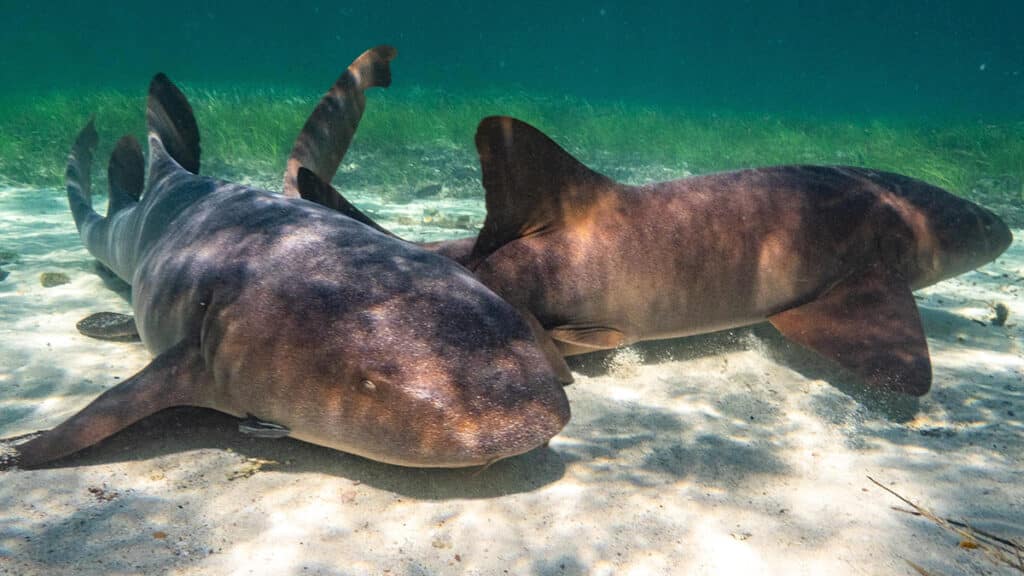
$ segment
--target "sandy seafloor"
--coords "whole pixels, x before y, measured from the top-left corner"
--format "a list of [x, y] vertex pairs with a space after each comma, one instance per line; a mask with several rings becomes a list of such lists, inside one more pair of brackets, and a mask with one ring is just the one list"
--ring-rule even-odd
[[[1024, 245], [1018, 240], [998, 262], [918, 293], [934, 366], [934, 389], [919, 402], [880, 403], [858, 391], [851, 378], [831, 365], [785, 342], [768, 326], [632, 347], [615, 353], [572, 361], [577, 381], [568, 388], [573, 421], [546, 447], [483, 470], [419, 470], [390, 466], [291, 440], [255, 440], [239, 435], [234, 419], [199, 409], [175, 409], [155, 416], [49, 470], [0, 472], [0, 573], [9, 574], [732, 574], [914, 574], [906, 559], [935, 574], [1009, 573], [928, 521], [891, 509], [900, 502], [869, 483], [868, 474], [942, 516], [960, 519], [999, 535], [1024, 540], [1024, 358], [1021, 347], [1024, 312]], [[0, 285], [0, 438], [51, 427], [144, 366], [150, 357], [141, 344], [100, 342], [78, 335], [74, 323], [95, 310], [131, 311], [128, 302], [105, 285], [79, 242], [61, 190], [0, 190], [0, 247], [21, 255]], [[38, 276], [47, 270], [68, 273], [70, 284], [43, 289]], [[1008, 326], [989, 325], [995, 301], [1010, 307]], [[455, 202], [442, 211], [480, 214], [482, 206]], [[420, 219], [422, 206], [405, 205], [406, 221]], [[398, 225], [397, 213], [380, 213], [386, 225]], [[373, 209], [373, 198], [355, 195], [358, 204]]]

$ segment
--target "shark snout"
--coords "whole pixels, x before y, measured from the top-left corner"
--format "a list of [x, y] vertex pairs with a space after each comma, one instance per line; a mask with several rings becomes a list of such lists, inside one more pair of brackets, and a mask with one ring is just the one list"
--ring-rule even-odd
[[968, 271], [984, 265], [994, 260], [1008, 248], [1013, 239], [1012, 232], [1001, 218], [987, 209], [973, 204], [957, 224], [944, 231], [948, 248], [947, 259], [943, 276], [948, 277]]
[[494, 448], [484, 451], [486, 461], [491, 462], [525, 453], [544, 445], [562, 430], [569, 420], [570, 414], [568, 402], [563, 392], [560, 399], [552, 398], [553, 402], [537, 401], [525, 407], [515, 416], [513, 425], [507, 426], [490, 434], [486, 444]]
[[[472, 414], [474, 434], [463, 436], [463, 449], [470, 458], [480, 463], [488, 463], [525, 453], [544, 445], [564, 428], [570, 418], [569, 402], [561, 382], [546, 373], [542, 378], [532, 379], [525, 388], [507, 388], [497, 397], [492, 399], [490, 408]], [[500, 390], [504, 387], [499, 384], [495, 389]]]
[[395, 379], [394, 394], [385, 404], [402, 408], [401, 413], [386, 423], [391, 430], [386, 435], [398, 439], [397, 454], [387, 461], [417, 467], [469, 467], [485, 465], [530, 451], [544, 445], [564, 428], [570, 417], [569, 402], [559, 377], [538, 353], [519, 355], [520, 347], [513, 345], [502, 353], [463, 357], [459, 363], [437, 362], [420, 362], [415, 373]]
[[988, 260], [994, 259], [1004, 252], [1008, 248], [1012, 242], [1013, 238], [1012, 232], [1002, 219], [987, 209], [979, 208], [979, 223], [981, 230], [981, 234], [985, 242], [985, 253], [983, 256]]

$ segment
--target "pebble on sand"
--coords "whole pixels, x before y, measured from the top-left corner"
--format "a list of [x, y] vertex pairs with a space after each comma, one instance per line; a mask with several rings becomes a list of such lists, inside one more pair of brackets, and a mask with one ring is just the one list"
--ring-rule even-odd
[[69, 283], [70, 279], [68, 275], [61, 272], [44, 272], [40, 274], [40, 284], [44, 287], [49, 288]]

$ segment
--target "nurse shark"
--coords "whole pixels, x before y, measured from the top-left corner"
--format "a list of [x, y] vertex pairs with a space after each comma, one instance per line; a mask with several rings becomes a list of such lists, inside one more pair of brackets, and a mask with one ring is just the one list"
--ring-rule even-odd
[[[570, 417], [560, 368], [553, 367], [544, 345], [554, 348], [539, 327], [453, 261], [383, 234], [345, 216], [300, 199], [199, 176], [199, 132], [188, 101], [164, 75], [156, 75], [150, 86], [147, 111], [149, 157], [148, 176], [140, 145], [130, 136], [118, 142], [110, 162], [110, 204], [105, 218], [91, 207], [90, 168], [98, 137], [91, 121], [76, 139], [67, 168], [68, 201], [84, 245], [103, 264], [131, 285], [135, 321], [142, 340], [155, 357], [141, 372], [110, 389], [58, 427], [12, 442], [15, 452], [0, 467], [36, 467], [92, 445], [144, 417], [167, 407], [186, 405], [206, 407], [249, 419], [241, 429], [272, 436], [284, 435], [388, 463], [421, 467], [454, 467], [484, 465], [540, 446], [561, 430]], [[342, 78], [349, 95], [389, 83], [392, 48], [378, 46], [357, 59]], [[301, 168], [294, 173], [298, 184], [317, 177]]]
[[[893, 173], [846, 166], [777, 166], [713, 174], [639, 186], [619, 183], [586, 167], [536, 128], [511, 117], [487, 117], [479, 124], [475, 141], [480, 160], [487, 215], [479, 236], [426, 244], [422, 247], [457, 260], [514, 306], [532, 312], [566, 355], [614, 348], [640, 341], [700, 334], [767, 321], [788, 338], [854, 371], [872, 388], [918, 396], [928, 393], [932, 377], [928, 347], [912, 291], [990, 263], [1010, 245], [1013, 236], [1003, 221], [989, 210], [925, 182]], [[374, 224], [332, 188], [320, 184], [299, 190], [302, 196]], [[334, 171], [317, 175], [329, 183]]]

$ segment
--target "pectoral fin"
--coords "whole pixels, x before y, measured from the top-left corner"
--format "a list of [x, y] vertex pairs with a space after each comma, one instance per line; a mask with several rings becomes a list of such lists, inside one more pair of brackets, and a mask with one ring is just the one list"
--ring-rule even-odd
[[543, 327], [533, 314], [521, 308], [520, 312], [526, 320], [532, 331], [538, 344], [563, 385], [568, 385], [572, 383], [574, 379], [562, 353], [550, 334], [545, 331]]
[[625, 334], [613, 328], [599, 327], [578, 328], [562, 326], [548, 331], [564, 355], [571, 355], [617, 348], [628, 343]]
[[920, 397], [929, 391], [932, 376], [929, 354], [918, 310], [907, 282], [897, 273], [878, 264], [860, 274], [851, 275], [811, 302], [770, 316], [769, 321], [786, 337], [807, 347], [857, 373], [872, 387]]
[[95, 444], [135, 422], [165, 408], [184, 405], [195, 405], [199, 393], [208, 383], [203, 356], [198, 348], [183, 342], [163, 352], [139, 373], [103, 393], [91, 403], [57, 427], [43, 432], [27, 442], [13, 446], [15, 453], [0, 459], [0, 470], [13, 466], [32, 468], [68, 455]]

